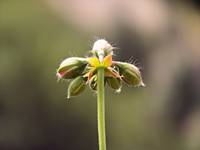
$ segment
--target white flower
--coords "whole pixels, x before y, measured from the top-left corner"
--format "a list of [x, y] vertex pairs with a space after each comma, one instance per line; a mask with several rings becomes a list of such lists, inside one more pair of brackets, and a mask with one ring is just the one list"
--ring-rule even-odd
[[100, 60], [101, 61], [103, 61], [103, 59], [108, 52], [112, 52], [113, 48], [107, 41], [103, 39], [100, 39], [96, 41], [93, 46], [92, 51], [96, 51], [96, 53], [97, 53]]
[[103, 39], [100, 39], [96, 41], [93, 46], [92, 50], [98, 51], [101, 50], [108, 49], [112, 49], [112, 47], [107, 41]]

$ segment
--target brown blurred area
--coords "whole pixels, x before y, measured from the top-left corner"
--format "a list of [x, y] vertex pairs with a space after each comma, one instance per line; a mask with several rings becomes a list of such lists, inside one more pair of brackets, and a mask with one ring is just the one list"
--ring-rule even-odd
[[80, 96], [67, 100], [66, 95], [68, 83], [64, 81], [58, 83], [55, 75], [56, 69], [61, 61], [67, 57], [74, 56], [84, 56], [91, 48], [94, 41], [99, 38], [105, 38], [116, 47], [114, 59], [122, 61], [131, 62], [141, 68], [146, 88], [128, 88], [125, 84], [120, 94], [113, 93], [110, 89], [106, 89], [106, 123], [108, 150], [130, 150], [134, 149], [141, 150], [200, 150], [200, 144], [200, 37], [200, 2], [196, 0], [189, 1], [185, 0], [131, 0], [56, 0], [23, 0], [19, 1], [9, 0], [0, 0], [0, 127], [0, 150], [98, 150], [96, 114], [96, 95], [88, 89]]

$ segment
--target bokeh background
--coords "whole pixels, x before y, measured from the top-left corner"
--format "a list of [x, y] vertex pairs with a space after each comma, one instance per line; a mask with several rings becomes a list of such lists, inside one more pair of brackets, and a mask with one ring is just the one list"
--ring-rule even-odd
[[56, 69], [62, 60], [71, 56], [85, 56], [96, 39], [104, 38], [118, 48], [115, 52], [115, 60], [133, 62], [141, 69], [146, 88], [129, 88], [124, 85], [121, 94], [117, 94], [106, 88], [106, 122], [108, 150], [200, 150], [200, 44], [200, 4], [198, 0], [120, 0], [0, 0], [0, 128], [0, 150], [98, 150], [96, 114], [96, 95], [88, 89], [80, 96], [68, 100], [66, 96], [68, 83], [64, 81], [57, 82]]

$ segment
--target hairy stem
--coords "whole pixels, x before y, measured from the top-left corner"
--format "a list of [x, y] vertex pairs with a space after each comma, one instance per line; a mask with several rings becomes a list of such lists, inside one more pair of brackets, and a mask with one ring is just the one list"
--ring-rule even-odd
[[105, 104], [104, 87], [104, 69], [105, 68], [102, 67], [98, 68], [97, 73], [97, 99], [98, 97], [97, 102], [97, 111], [98, 127], [98, 132], [99, 146], [99, 150], [106, 150], [106, 141], [105, 124]]

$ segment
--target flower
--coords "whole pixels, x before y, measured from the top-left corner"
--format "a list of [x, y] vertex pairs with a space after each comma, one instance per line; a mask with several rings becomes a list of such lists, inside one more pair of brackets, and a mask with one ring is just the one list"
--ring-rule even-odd
[[122, 83], [122, 81], [126, 83], [128, 85], [136, 87], [141, 86], [145, 86], [145, 85], [142, 80], [141, 72], [140, 72], [139, 68], [132, 64], [118, 61], [113, 61], [112, 57], [114, 48], [106, 40], [102, 39], [100, 39], [95, 42], [91, 51], [93, 55], [92, 56], [87, 58], [75, 57], [71, 57], [66, 59], [62, 62], [61, 63], [57, 71], [57, 74], [58, 78], [66, 79], [70, 79], [72, 80], [68, 88], [68, 99], [69, 97], [78, 95], [83, 92], [87, 84], [90, 88], [95, 91], [97, 90], [97, 72], [98, 68], [104, 68], [104, 77], [105, 85], [108, 84], [108, 86], [116, 91], [121, 91]]
[[96, 41], [93, 46], [92, 51], [92, 52], [96, 54], [96, 56], [100, 59], [98, 60], [103, 61], [103, 57], [106, 57], [104, 56], [111, 54], [112, 56], [113, 52], [113, 48], [107, 41], [103, 39], [100, 39]]

